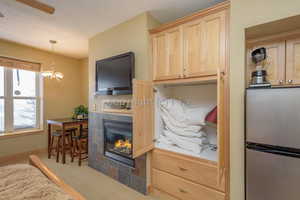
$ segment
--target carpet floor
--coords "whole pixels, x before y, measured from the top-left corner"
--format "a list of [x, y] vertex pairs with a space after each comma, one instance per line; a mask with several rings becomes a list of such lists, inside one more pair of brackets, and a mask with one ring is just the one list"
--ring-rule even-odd
[[[45, 153], [38, 155], [41, 159], [54, 173], [80, 193], [88, 200], [163, 200], [141, 194], [105, 175], [87, 166], [87, 162], [83, 162], [82, 166], [80, 168], [77, 162], [71, 163], [68, 158], [66, 164], [56, 163], [55, 158], [48, 159], [46, 154]], [[19, 159], [17, 160], [12, 160], [11, 162], [1, 163], [0, 166], [3, 165], [19, 163], [27, 163], [27, 158]]]

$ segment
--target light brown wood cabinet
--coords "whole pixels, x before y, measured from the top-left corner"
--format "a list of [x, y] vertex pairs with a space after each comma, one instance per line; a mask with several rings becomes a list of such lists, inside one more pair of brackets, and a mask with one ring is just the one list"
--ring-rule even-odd
[[[152, 152], [151, 167], [151, 182], [152, 194], [161, 197], [165, 195], [171, 196], [171, 199], [192, 199], [223, 200], [228, 199], [229, 191], [229, 126], [228, 115], [229, 111], [228, 102], [229, 97], [228, 88], [228, 46], [227, 42], [228, 32], [228, 12], [229, 2], [224, 2], [216, 6], [175, 21], [150, 31], [151, 35], [152, 51], [152, 61], [154, 74], [153, 79], [153, 85], [173, 84], [206, 83], [210, 81], [217, 85], [217, 100], [218, 114], [217, 137], [218, 155], [216, 160], [212, 161], [170, 151], [167, 149], [154, 148]], [[153, 147], [149, 142], [149, 148], [144, 149], [149, 149]], [[139, 120], [143, 117], [135, 117]], [[140, 140], [146, 139], [140, 136]], [[163, 92], [158, 89], [158, 93]]]
[[226, 28], [225, 22], [226, 10], [218, 13], [210, 15], [203, 18], [202, 40], [201, 41], [202, 48], [202, 53], [200, 53], [200, 59], [203, 66], [202, 75], [212, 75], [216, 74], [218, 69], [224, 69], [225, 65], [225, 49], [226, 41], [225, 36], [226, 38], [225, 32], [226, 32], [225, 28]]
[[171, 174], [197, 183], [206, 186], [218, 189], [224, 191], [224, 188], [218, 186], [218, 168], [216, 163], [212, 161], [202, 160], [197, 158], [185, 156], [175, 153], [159, 149], [155, 149], [152, 153], [152, 167], [157, 170], [164, 171]]
[[165, 191], [175, 197], [182, 200], [197, 200], [201, 199], [206, 200], [225, 200], [225, 194], [221, 192], [212, 189], [195, 183], [179, 177], [177, 176], [172, 175], [160, 170], [153, 169], [152, 176], [153, 180], [153, 184], [156, 188], [160, 188], [164, 191]]
[[203, 20], [201, 19], [189, 23], [183, 26], [184, 42], [184, 71], [186, 76], [189, 77], [198, 76], [204, 73], [205, 73], [205, 67], [204, 62], [201, 62], [201, 53], [204, 53], [202, 42], [203, 34]]
[[290, 85], [300, 85], [300, 38], [297, 39], [289, 40], [286, 41], [286, 83]]
[[154, 30], [152, 36], [152, 45], [153, 55], [152, 53], [154, 75], [153, 79], [157, 81], [162, 80], [167, 80], [185, 78], [189, 78], [216, 75], [218, 69], [224, 69], [226, 60], [225, 58], [226, 46], [226, 29], [227, 23], [226, 18], [228, 11], [223, 9], [217, 12], [212, 12], [211, 14], [201, 15], [176, 26], [162, 31]]
[[132, 106], [133, 128], [133, 158], [138, 157], [148, 152], [154, 148], [154, 141], [153, 143], [154, 135], [154, 126], [153, 122], [154, 116], [154, 103], [153, 88], [152, 81], [133, 80], [133, 93]]
[[155, 67], [154, 70], [154, 80], [163, 80], [174, 79], [182, 77], [183, 73], [182, 62], [182, 46], [181, 29], [182, 28], [178, 27], [153, 36], [153, 63]]
[[266, 47], [267, 57], [266, 61], [267, 67], [266, 66], [267, 74], [267, 79], [271, 84], [273, 86], [293, 86], [300, 85], [300, 37], [295, 39], [285, 40], [284, 39], [273, 41], [261, 41], [257, 43], [259, 44], [253, 43], [254, 44], [249, 43], [247, 50], [247, 86], [251, 80], [251, 73], [255, 70], [255, 66], [251, 60], [251, 52], [257, 48]]

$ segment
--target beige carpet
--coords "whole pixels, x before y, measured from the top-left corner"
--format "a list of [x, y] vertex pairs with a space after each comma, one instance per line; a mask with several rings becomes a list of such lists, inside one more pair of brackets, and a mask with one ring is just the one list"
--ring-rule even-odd
[[[69, 159], [67, 159], [67, 163], [64, 165], [60, 163], [56, 163], [54, 157], [49, 160], [45, 154], [40, 154], [42, 155], [38, 155], [49, 168], [56, 174], [64, 180], [64, 181], [86, 197], [87, 200], [158, 200], [158, 199], [141, 194], [122, 184], [87, 166], [85, 161], [81, 167], [77, 166], [77, 162], [71, 163]], [[5, 164], [21, 163], [28, 162], [25, 158], [23, 159], [18, 159]], [[0, 165], [5, 165], [2, 162]]]

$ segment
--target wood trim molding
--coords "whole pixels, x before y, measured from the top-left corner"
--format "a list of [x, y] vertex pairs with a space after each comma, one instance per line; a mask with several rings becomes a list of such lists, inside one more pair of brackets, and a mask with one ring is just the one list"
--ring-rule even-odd
[[163, 80], [153, 81], [153, 85], [168, 84], [201, 84], [216, 83], [217, 81], [217, 75], [207, 75], [209, 76], [205, 76], [193, 78], [175, 79], [167, 80]]
[[4, 163], [10, 163], [15, 160], [19, 160], [24, 158], [27, 157], [28, 157], [33, 154], [42, 154], [47, 152], [47, 149], [45, 148], [41, 149], [38, 149], [30, 151], [19, 153], [11, 155], [0, 157], [0, 164], [2, 165]]
[[154, 148], [154, 153], [156, 152], [160, 154], [164, 154], [165, 155], [170, 156], [170, 155], [179, 159], [181, 159], [190, 160], [195, 162], [199, 162], [204, 165], [207, 165], [211, 167], [217, 167], [217, 162], [215, 161], [208, 160], [192, 156], [188, 155], [181, 154], [179, 153], [166, 150], [158, 148]]
[[250, 47], [259, 45], [263, 43], [271, 43], [275, 42], [288, 40], [291, 39], [295, 39], [300, 37], [300, 29], [295, 29], [297, 30], [285, 32], [273, 35], [266, 36], [264, 37], [255, 38], [246, 40], [246, 41], [247, 48], [251, 48]]
[[170, 23], [167, 23], [160, 26], [160, 27], [149, 30], [149, 33], [152, 34], [158, 33], [164, 31], [164, 30], [172, 28], [185, 23], [210, 14], [226, 9], [230, 7], [230, 1], [227, 0], [214, 6], [204, 9], [191, 15], [181, 18], [178, 19]]
[[35, 130], [29, 130], [16, 132], [10, 133], [1, 133], [0, 136], [0, 141], [3, 140], [13, 138], [26, 136], [31, 135], [41, 135], [45, 133], [46, 132], [42, 129], [37, 129]]

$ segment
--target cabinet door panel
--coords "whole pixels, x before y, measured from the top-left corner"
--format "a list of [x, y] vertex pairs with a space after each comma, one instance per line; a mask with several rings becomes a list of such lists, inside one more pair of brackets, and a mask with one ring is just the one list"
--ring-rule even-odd
[[198, 21], [190, 23], [186, 25], [185, 24], [183, 28], [184, 46], [184, 72], [185, 76], [189, 77], [200, 76], [205, 69], [203, 69], [204, 65], [200, 61], [200, 55], [202, 52], [201, 48], [202, 24], [201, 25], [202, 20], [198, 20]]
[[200, 55], [201, 62], [203, 66], [203, 75], [208, 75], [217, 74], [217, 69], [224, 69], [225, 65], [226, 57], [225, 51], [226, 47], [226, 19], [226, 13], [227, 12], [223, 11], [218, 13], [207, 16], [202, 19], [202, 40], [201, 45], [202, 45], [201, 49], [202, 51]]
[[291, 84], [298, 85], [300, 84], [300, 39], [297, 39], [293, 40], [288, 40], [286, 44], [286, 54], [287, 58], [286, 63], [286, 80], [287, 84]]
[[282, 42], [270, 43], [262, 43], [258, 45], [256, 45], [248, 49], [247, 56], [247, 71], [248, 69], [247, 76], [248, 84], [250, 83], [251, 79], [251, 74], [255, 69], [255, 64], [252, 62], [251, 57], [251, 52], [254, 50], [258, 48], [265, 47], [266, 49], [267, 57], [266, 61], [267, 79], [272, 85], [281, 85], [285, 83], [285, 43], [283, 40]]
[[180, 27], [167, 32], [168, 51], [167, 53], [168, 57], [167, 64], [167, 78], [171, 79], [176, 78], [180, 78], [182, 74], [183, 69], [182, 64], [182, 36]]
[[162, 78], [166, 76], [167, 76], [167, 38], [166, 34], [162, 33], [164, 34], [159, 34], [154, 36], [153, 39], [153, 60], [154, 76], [154, 80], [164, 79]]
[[133, 80], [133, 100], [132, 104], [133, 114], [133, 158], [140, 156], [154, 148], [154, 132], [153, 128], [154, 126], [153, 122], [154, 118], [154, 103], [152, 81]]
[[180, 27], [175, 28], [154, 36], [153, 39], [153, 60], [154, 76], [154, 80], [165, 80], [172, 79], [181, 78], [183, 73], [182, 50], [182, 32]]

